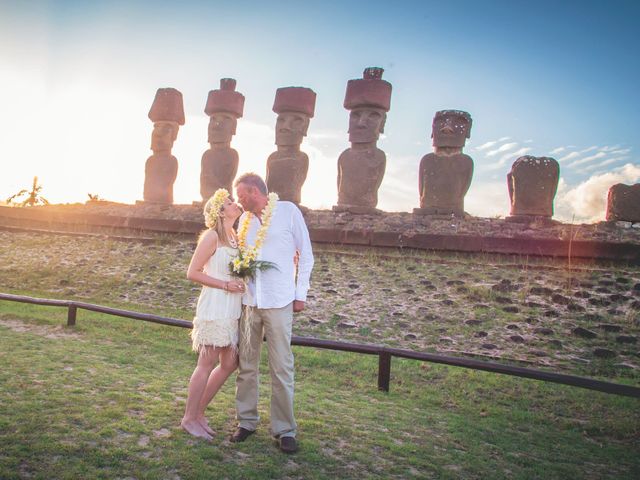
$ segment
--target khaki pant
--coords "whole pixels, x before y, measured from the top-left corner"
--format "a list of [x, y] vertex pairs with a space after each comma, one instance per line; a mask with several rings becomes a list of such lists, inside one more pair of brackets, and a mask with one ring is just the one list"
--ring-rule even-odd
[[296, 435], [296, 425], [293, 412], [294, 386], [294, 359], [290, 344], [293, 318], [293, 303], [282, 308], [266, 309], [252, 308], [249, 320], [251, 324], [250, 347], [246, 349], [243, 337], [244, 327], [244, 314], [241, 320], [240, 331], [239, 369], [236, 381], [236, 404], [239, 426], [252, 431], [256, 430], [259, 421], [258, 406], [258, 394], [260, 353], [264, 334], [267, 340], [269, 367], [271, 378], [271, 403], [270, 408], [271, 432], [275, 437]]

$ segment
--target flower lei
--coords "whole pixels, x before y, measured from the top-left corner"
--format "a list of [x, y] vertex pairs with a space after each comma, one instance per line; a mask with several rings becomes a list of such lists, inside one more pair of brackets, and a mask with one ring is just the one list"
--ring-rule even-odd
[[256, 270], [268, 268], [274, 266], [269, 262], [263, 262], [256, 260], [263, 244], [274, 213], [276, 208], [279, 197], [275, 192], [268, 195], [268, 202], [262, 212], [262, 224], [257, 233], [255, 245], [251, 246], [247, 246], [246, 240], [248, 231], [253, 215], [251, 212], [247, 212], [238, 232], [238, 244], [239, 254], [232, 260], [231, 264], [233, 272], [238, 275], [244, 277], [254, 275]]
[[226, 199], [229, 198], [229, 192], [223, 188], [219, 188], [210, 198], [205, 205], [204, 209], [205, 225], [209, 228], [215, 228], [223, 205]]

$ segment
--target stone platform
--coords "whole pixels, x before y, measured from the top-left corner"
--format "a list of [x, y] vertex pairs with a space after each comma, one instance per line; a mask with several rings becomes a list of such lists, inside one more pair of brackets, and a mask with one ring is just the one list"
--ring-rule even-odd
[[[627, 222], [602, 222], [591, 224], [565, 224], [553, 221], [514, 222], [499, 218], [466, 217], [462, 218], [433, 215], [414, 215], [408, 212], [384, 212], [372, 215], [326, 210], [303, 209], [313, 242], [379, 247], [408, 248], [455, 251], [621, 260], [640, 263], [640, 225]], [[50, 231], [81, 232], [137, 236], [167, 234], [194, 236], [204, 229], [201, 207], [194, 205], [160, 205], [141, 202], [134, 205], [102, 201], [83, 204], [52, 205], [26, 208], [0, 207], [0, 227], [36, 229]]]

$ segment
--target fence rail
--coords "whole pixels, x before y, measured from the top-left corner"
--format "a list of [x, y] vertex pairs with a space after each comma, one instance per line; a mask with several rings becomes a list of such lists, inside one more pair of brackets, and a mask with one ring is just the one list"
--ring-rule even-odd
[[[582, 377], [513, 366], [498, 363], [451, 356], [400, 349], [377, 345], [352, 343], [339, 341], [293, 336], [291, 341], [291, 345], [373, 355], [378, 355], [378, 389], [388, 392], [390, 387], [391, 359], [395, 357], [442, 364], [556, 383], [594, 390], [611, 394], [640, 398], [640, 387], [620, 384]], [[0, 293], [0, 300], [47, 306], [64, 307], [68, 308], [67, 326], [75, 326], [77, 321], [77, 310], [81, 309], [165, 325], [192, 329], [192, 322], [183, 320], [75, 301], [46, 299], [19, 295]]]

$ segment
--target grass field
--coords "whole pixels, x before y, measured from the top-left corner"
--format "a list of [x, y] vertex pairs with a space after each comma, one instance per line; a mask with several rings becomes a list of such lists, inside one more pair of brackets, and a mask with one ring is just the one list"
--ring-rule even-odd
[[[179, 429], [187, 383], [195, 362], [185, 330], [80, 311], [76, 328], [66, 328], [66, 310], [0, 301], [0, 478], [554, 478], [633, 479], [640, 474], [640, 401], [582, 389], [394, 358], [390, 394], [376, 390], [377, 357], [296, 347], [296, 406], [301, 452], [289, 457], [279, 453], [268, 433], [269, 375], [261, 376], [261, 429], [243, 445], [229, 444], [227, 437], [234, 427], [234, 381], [228, 382], [207, 412], [211, 425], [218, 433], [212, 443], [194, 440]], [[640, 279], [638, 267], [601, 265], [567, 269], [549, 262], [481, 257], [476, 259], [390, 252], [392, 259], [370, 252], [359, 256], [318, 249], [309, 309], [296, 320], [295, 334], [384, 344], [429, 351], [455, 351], [468, 355], [487, 355], [532, 366], [638, 385], [638, 321], [635, 288]], [[59, 236], [34, 236], [0, 233], [4, 247], [0, 252], [0, 291], [52, 298], [74, 299], [186, 319], [191, 318], [199, 289], [182, 278], [193, 247], [187, 242], [169, 240], [150, 245]], [[572, 333], [578, 326], [597, 334], [591, 339]], [[553, 294], [571, 299], [567, 304], [552, 301]], [[614, 356], [598, 357], [597, 349], [612, 351]], [[584, 291], [592, 295], [586, 299], [573, 294]], [[552, 329], [551, 333], [536, 333], [534, 329]], [[504, 305], [516, 307], [518, 311], [504, 311]]]

